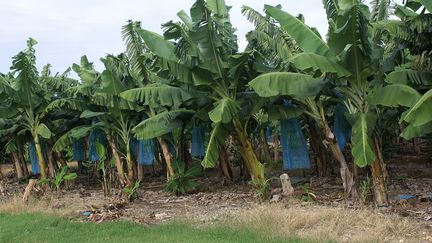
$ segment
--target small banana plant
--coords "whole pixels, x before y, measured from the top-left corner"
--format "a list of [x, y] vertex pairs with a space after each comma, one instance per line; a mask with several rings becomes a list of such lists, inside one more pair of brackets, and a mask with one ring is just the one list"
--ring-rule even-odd
[[57, 195], [58, 198], [60, 195], [61, 190], [60, 189], [62, 185], [63, 185], [65, 181], [71, 181], [77, 178], [77, 174], [75, 173], [68, 173], [68, 167], [64, 166], [61, 170], [59, 174], [58, 174], [52, 179], [41, 179], [39, 182], [39, 184], [49, 184], [52, 186], [51, 187], [55, 188]]

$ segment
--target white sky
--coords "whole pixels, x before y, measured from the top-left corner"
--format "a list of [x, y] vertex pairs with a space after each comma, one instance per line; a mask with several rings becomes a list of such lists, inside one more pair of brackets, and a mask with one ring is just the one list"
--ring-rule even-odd
[[[161, 33], [160, 25], [170, 20], [178, 20], [176, 13], [183, 9], [188, 13], [191, 5], [196, 1], [189, 0], [103, 0], [0, 0], [0, 72], [7, 72], [11, 64], [11, 57], [24, 48], [29, 36], [35, 39], [40, 43], [35, 47], [37, 54], [37, 66], [40, 68], [47, 63], [52, 63], [54, 72], [62, 72], [73, 63], [78, 63], [81, 56], [86, 54], [90, 61], [96, 62], [96, 69], [102, 69], [98, 59], [108, 53], [117, 54], [124, 51], [124, 44], [121, 37], [121, 28], [128, 19], [141, 21], [143, 28]], [[324, 37], [327, 30], [325, 12], [322, 6], [322, 0], [246, 0], [240, 1], [226, 0], [227, 5], [233, 6], [230, 12], [232, 22], [237, 31], [240, 47], [244, 48], [246, 44], [245, 35], [253, 27], [240, 12], [241, 5], [247, 5], [262, 12], [264, 4], [276, 5], [280, 3], [285, 11], [295, 15], [301, 13], [305, 16], [307, 24], [317, 28]]]

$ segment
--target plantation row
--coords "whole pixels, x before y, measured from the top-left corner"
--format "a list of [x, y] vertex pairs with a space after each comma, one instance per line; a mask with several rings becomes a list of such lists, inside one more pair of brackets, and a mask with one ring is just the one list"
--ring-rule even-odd
[[[409, 0], [393, 9], [389, 0], [373, 0], [370, 8], [359, 0], [323, 0], [329, 25], [328, 35], [324, 38], [314, 29], [306, 26], [302, 15], [294, 16], [281, 10], [281, 6], [265, 6], [264, 15], [244, 5], [241, 12], [256, 27], [247, 34], [248, 46], [240, 53], [228, 13], [229, 9], [222, 0], [197, 0], [188, 13], [182, 11], [177, 14], [179, 20], [162, 24], [163, 36], [144, 29], [139, 22], [130, 21], [121, 29], [127, 51], [118, 55], [108, 55], [100, 59], [106, 68], [99, 73], [85, 56], [62, 74], [51, 74], [49, 63], [39, 72], [35, 66], [35, 40], [29, 39], [25, 50], [14, 56], [10, 73], [0, 75], [0, 133], [4, 156], [14, 163], [18, 178], [28, 175], [26, 161], [32, 162], [32, 174], [40, 174], [42, 181], [52, 181], [57, 185], [62, 180], [75, 178], [75, 174], [68, 172], [68, 161], [78, 161], [80, 170], [83, 163], [94, 165], [100, 172], [105, 192], [113, 185], [131, 190], [139, 184], [145, 165], [160, 164], [166, 173], [170, 190], [177, 193], [184, 193], [195, 184], [189, 179], [205, 168], [219, 167], [227, 181], [233, 179], [231, 168], [236, 162], [249, 174], [253, 185], [260, 190], [269, 188], [265, 170], [279, 158], [279, 147], [281, 143], [285, 170], [310, 167], [309, 157], [313, 158], [319, 176], [329, 176], [330, 167], [338, 166], [346, 197], [357, 201], [359, 196], [353, 173], [354, 167], [365, 167], [371, 170], [375, 202], [380, 206], [388, 203], [386, 187], [387, 171], [382, 151], [400, 135], [406, 139], [424, 136], [432, 131], [432, 33], [432, 4], [426, 0]], [[68, 76], [71, 71], [77, 73], [79, 81]], [[198, 158], [202, 161], [200, 165], [192, 162]]]

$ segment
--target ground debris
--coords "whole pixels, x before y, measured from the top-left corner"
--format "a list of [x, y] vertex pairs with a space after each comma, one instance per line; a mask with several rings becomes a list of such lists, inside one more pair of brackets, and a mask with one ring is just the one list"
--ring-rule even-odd
[[98, 224], [104, 221], [112, 221], [121, 218], [123, 215], [125, 210], [126, 202], [124, 201], [116, 201], [118, 202], [113, 202], [108, 204], [104, 204], [104, 205], [100, 207], [96, 205], [91, 205], [89, 209], [80, 212], [84, 217], [85, 215], [87, 221], [98, 223]]

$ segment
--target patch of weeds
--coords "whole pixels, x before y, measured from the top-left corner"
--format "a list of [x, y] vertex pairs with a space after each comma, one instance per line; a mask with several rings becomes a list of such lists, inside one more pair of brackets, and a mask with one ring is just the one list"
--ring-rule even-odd
[[396, 181], [400, 182], [404, 182], [408, 180], [409, 179], [408, 176], [404, 175], [396, 175], [395, 178]]
[[73, 180], [77, 178], [77, 174], [75, 173], [68, 173], [68, 167], [64, 166], [58, 174], [52, 179], [42, 179], [37, 183], [41, 185], [46, 184], [48, 184], [53, 188], [55, 189], [58, 196], [59, 196], [60, 192], [60, 188], [64, 183], [65, 181], [69, 181]]
[[191, 191], [196, 189], [199, 185], [198, 183], [192, 180], [192, 177], [199, 176], [201, 173], [201, 168], [200, 164], [196, 164], [192, 166], [187, 170], [186, 170], [184, 162], [177, 159], [173, 161], [173, 167], [175, 174], [171, 177], [169, 179], [165, 188], [165, 190], [174, 194], [178, 196], [186, 194]]
[[262, 199], [266, 199], [269, 195], [271, 189], [271, 185], [269, 182], [269, 180], [259, 179], [255, 179], [250, 182], [250, 184], [255, 188], [255, 192], [258, 197]]
[[359, 186], [360, 192], [360, 200], [362, 204], [366, 204], [367, 201], [370, 196], [371, 192], [371, 181], [369, 176], [368, 175], [365, 179], [360, 182], [360, 188]]
[[127, 186], [122, 190], [123, 192], [127, 197], [130, 202], [131, 202], [137, 198], [137, 191], [140, 186], [141, 180], [137, 180], [131, 185]]
[[301, 200], [307, 202], [314, 202], [316, 198], [316, 196], [312, 191], [309, 184], [307, 183], [302, 185], [302, 195]]

